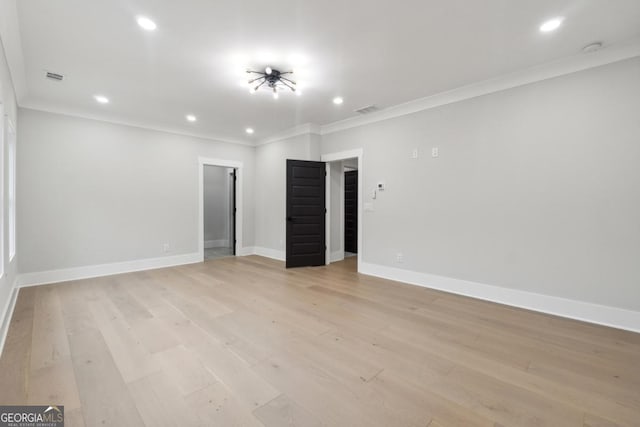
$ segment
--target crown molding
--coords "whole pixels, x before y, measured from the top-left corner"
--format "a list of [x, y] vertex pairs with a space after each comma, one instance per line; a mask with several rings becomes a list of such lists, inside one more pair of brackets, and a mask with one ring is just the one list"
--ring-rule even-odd
[[244, 145], [244, 146], [255, 147], [254, 143], [248, 141], [219, 136], [214, 134], [191, 132], [186, 132], [180, 129], [157, 126], [139, 122], [119, 119], [108, 118], [98, 115], [75, 111], [71, 111], [60, 108], [54, 108], [44, 105], [31, 102], [27, 101], [20, 104], [20, 108], [49, 113], [62, 115], [70, 117], [92, 120], [113, 124], [166, 133], [175, 135], [191, 137], [217, 142]]
[[267, 138], [260, 140], [255, 146], [259, 146], [283, 140], [297, 136], [301, 135], [314, 134], [321, 135], [321, 126], [313, 123], [306, 123], [275, 134]]
[[605, 47], [598, 51], [591, 53], [583, 53], [487, 80], [393, 106], [365, 116], [353, 117], [321, 126], [321, 134], [324, 135], [418, 112], [500, 91], [541, 81], [604, 65], [640, 56], [640, 36], [623, 43]]

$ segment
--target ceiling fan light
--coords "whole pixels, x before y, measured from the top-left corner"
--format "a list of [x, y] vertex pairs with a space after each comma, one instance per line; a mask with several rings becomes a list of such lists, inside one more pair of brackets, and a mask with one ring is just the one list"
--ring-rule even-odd
[[265, 72], [267, 75], [271, 75], [272, 73], [272, 69], [271, 67], [267, 67], [265, 68]]

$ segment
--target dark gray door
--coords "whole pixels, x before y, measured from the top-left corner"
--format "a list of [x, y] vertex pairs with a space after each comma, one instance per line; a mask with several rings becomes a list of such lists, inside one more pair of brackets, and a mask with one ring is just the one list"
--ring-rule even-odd
[[286, 267], [318, 266], [325, 265], [325, 217], [326, 213], [325, 202], [325, 163], [309, 161], [287, 160], [286, 205]]
[[237, 255], [236, 250], [237, 237], [236, 236], [236, 222], [237, 206], [236, 193], [237, 175], [237, 171], [234, 167], [232, 174], [231, 172], [232, 178], [232, 183], [231, 190], [232, 194], [231, 227], [231, 235], [232, 235], [231, 239], [232, 251], [233, 255]]
[[357, 233], [358, 227], [357, 202], [358, 204], [358, 170], [345, 172], [345, 184], [344, 188], [345, 192], [344, 196], [345, 206], [345, 225], [344, 229], [345, 233], [344, 239], [346, 252], [357, 253], [358, 249], [357, 245], [358, 237]]

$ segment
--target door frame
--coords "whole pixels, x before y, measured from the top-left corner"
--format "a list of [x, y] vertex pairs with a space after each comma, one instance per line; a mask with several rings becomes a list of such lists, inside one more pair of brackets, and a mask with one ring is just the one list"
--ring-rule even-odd
[[243, 163], [239, 161], [212, 158], [198, 157], [198, 181], [199, 194], [198, 196], [199, 202], [198, 239], [198, 247], [200, 262], [204, 261], [204, 166], [214, 166], [232, 168], [236, 170], [235, 192], [236, 196], [235, 229], [236, 242], [235, 243], [235, 256], [242, 254], [243, 244], [242, 234], [243, 214]]
[[[326, 203], [327, 213], [331, 212], [331, 173], [330, 162], [355, 158], [358, 160], [358, 200], [357, 205], [358, 211], [357, 215], [358, 221], [357, 231], [358, 235], [357, 272], [361, 272], [363, 250], [362, 239], [362, 233], [363, 189], [363, 148], [356, 149], [339, 152], [330, 153], [321, 155], [321, 161], [326, 162]], [[326, 262], [327, 266], [331, 262], [330, 258], [331, 246], [331, 215], [327, 214], [325, 218], [326, 250]]]

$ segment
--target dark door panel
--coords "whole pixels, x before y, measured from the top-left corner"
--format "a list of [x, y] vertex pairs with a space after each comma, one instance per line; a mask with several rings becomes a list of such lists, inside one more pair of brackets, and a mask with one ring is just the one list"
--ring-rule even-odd
[[325, 163], [319, 162], [292, 160], [287, 160], [286, 207], [286, 268], [325, 265]]
[[231, 188], [232, 194], [232, 216], [231, 235], [232, 233], [231, 239], [232, 251], [233, 255], [237, 255], [236, 250], [236, 217], [237, 209], [236, 204], [237, 202], [236, 197], [236, 193], [237, 173], [236, 169], [233, 169], [232, 176], [232, 190]]
[[358, 170], [345, 172], [345, 228], [344, 226], [345, 234], [344, 238], [345, 242], [345, 251], [348, 252], [357, 253], [358, 249], [357, 245], [358, 237], [357, 235], [358, 227], [357, 221], [358, 217], [357, 213], [358, 193]]

